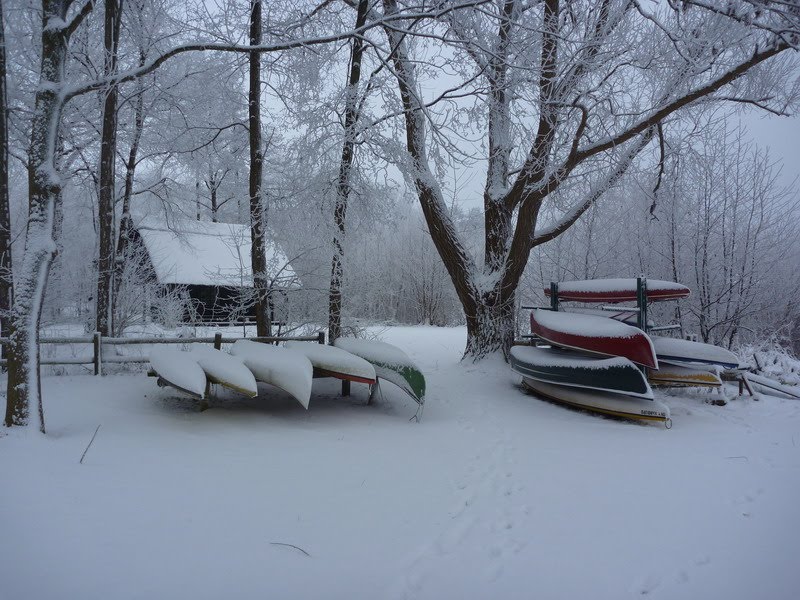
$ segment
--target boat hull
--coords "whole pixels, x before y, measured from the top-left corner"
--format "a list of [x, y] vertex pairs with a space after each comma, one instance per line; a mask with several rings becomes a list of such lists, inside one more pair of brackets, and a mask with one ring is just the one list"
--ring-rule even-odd
[[526, 378], [550, 384], [608, 392], [651, 400], [653, 396], [652, 391], [643, 374], [630, 360], [620, 357], [601, 359], [579, 355], [575, 353], [549, 348], [540, 348], [528, 346], [513, 346], [510, 352], [510, 362], [512, 370]]
[[531, 332], [554, 345], [606, 356], [617, 356], [626, 358], [637, 364], [652, 368], [658, 368], [658, 363], [653, 345], [646, 333], [633, 326], [600, 316], [565, 312], [557, 312], [538, 309], [531, 312]]
[[419, 369], [403, 351], [395, 346], [378, 341], [347, 338], [338, 338], [334, 343], [335, 347], [346, 351], [367, 361], [373, 366], [377, 378], [388, 381], [399, 387], [416, 401], [419, 405], [424, 405], [426, 385], [424, 376]]
[[199, 364], [191, 357], [190, 353], [171, 348], [157, 348], [150, 352], [149, 358], [151, 369], [156, 375], [158, 385], [171, 387], [194, 398], [204, 399], [207, 379], [205, 373]]
[[194, 347], [189, 352], [190, 356], [195, 360], [204, 371], [209, 382], [215, 384], [220, 385], [236, 392], [251, 397], [259, 395], [254, 375], [246, 366], [241, 359], [220, 350], [204, 347]]
[[305, 356], [284, 348], [247, 340], [238, 340], [231, 348], [231, 354], [241, 359], [245, 365], [253, 374], [256, 380], [280, 388], [295, 398], [304, 408], [308, 409], [311, 394], [313, 367]]
[[737, 369], [740, 361], [737, 356], [724, 348], [710, 344], [675, 338], [652, 336], [652, 341], [659, 361], [680, 366], [692, 367], [713, 365], [728, 369]]
[[[593, 303], [606, 303], [633, 302], [637, 301], [637, 280], [633, 278], [627, 279], [604, 279], [560, 282], [558, 286], [558, 295], [560, 300]], [[688, 287], [672, 282], [648, 279], [646, 283], [648, 302], [680, 299], [689, 296], [690, 292]], [[549, 288], [544, 288], [545, 296], [550, 297], [551, 292]]]
[[678, 365], [674, 365], [662, 363], [658, 371], [648, 371], [648, 380], [651, 385], [670, 387], [721, 387], [722, 381], [718, 373], [713, 370], [698, 368], [691, 368]]
[[308, 342], [291, 341], [286, 343], [285, 347], [305, 355], [314, 367], [314, 377], [332, 377], [343, 380], [372, 385], [376, 382], [375, 369], [369, 362], [342, 349], [327, 345]]
[[669, 408], [661, 402], [654, 400], [644, 400], [612, 393], [593, 391], [550, 384], [528, 378], [523, 378], [523, 386], [545, 399], [572, 407], [610, 416], [631, 419], [651, 421], [668, 422], [670, 418]]

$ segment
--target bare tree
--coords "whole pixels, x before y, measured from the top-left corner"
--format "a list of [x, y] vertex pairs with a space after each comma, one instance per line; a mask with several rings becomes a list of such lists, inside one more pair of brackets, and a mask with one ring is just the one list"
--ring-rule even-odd
[[[335, 231], [333, 241], [333, 254], [330, 285], [329, 304], [329, 342], [332, 343], [341, 335], [342, 289], [345, 228], [347, 207], [351, 186], [351, 172], [353, 164], [357, 129], [359, 100], [358, 89], [361, 73], [361, 62], [364, 44], [360, 36], [352, 39], [349, 76], [345, 90], [345, 104], [344, 137], [337, 186], [337, 193], [334, 214]], [[360, 29], [365, 24], [368, 10], [368, 0], [359, 0], [355, 28]]]
[[[267, 206], [262, 192], [263, 176], [263, 160], [261, 109], [261, 52], [251, 52], [249, 60], [249, 81], [248, 118], [250, 153], [249, 195], [250, 201], [251, 251], [251, 264], [254, 283], [257, 335], [262, 336], [269, 336], [271, 332], [271, 324], [266, 251], [267, 221]], [[249, 43], [252, 47], [261, 45], [262, 29], [262, 0], [251, 0]]]
[[[11, 229], [9, 195], [8, 147], [9, 143], [8, 120], [8, 100], [6, 84], [6, 67], [5, 34], [2, 0], [0, 0], [0, 336], [8, 335], [10, 322], [10, 310], [13, 303], [13, 283], [11, 241]], [[0, 349], [0, 356], [5, 356], [5, 352]]]
[[[105, 92], [102, 115], [102, 129], [100, 149], [98, 208], [99, 242], [98, 275], [96, 302], [96, 330], [106, 336], [111, 334], [111, 315], [115, 245], [115, 188], [117, 141], [117, 114], [118, 86], [112, 83]], [[116, 73], [117, 69], [122, 11], [122, 0], [104, 0], [104, 76], [109, 77]]]
[[[481, 266], [469, 253], [447, 214], [440, 184], [429, 161], [431, 139], [444, 136], [440, 130], [427, 131], [431, 108], [423, 99], [415, 63], [407, 41], [409, 31], [393, 23], [384, 25], [403, 108], [408, 154], [404, 172], [416, 190], [434, 242], [454, 284], [465, 313], [468, 331], [466, 355], [478, 358], [496, 350], [507, 349], [513, 338], [514, 296], [533, 248], [557, 237], [574, 224], [587, 209], [617, 183], [652, 138], [659, 124], [684, 109], [722, 98], [769, 106], [771, 94], [758, 86], [734, 85], [743, 75], [796, 44], [799, 15], [782, 2], [740, 3], [726, 11], [702, 2], [662, 5], [651, 14], [638, 2], [599, 0], [563, 4], [558, 0], [547, 0], [535, 5], [509, 0], [498, 6], [487, 5], [479, 11], [448, 13], [448, 39], [455, 39], [454, 46], [476, 63], [475, 78], [481, 80], [486, 90], [485, 111], [489, 134], [485, 195], [485, 254]], [[399, 11], [397, 0], [383, 0], [386, 15]], [[560, 198], [560, 188], [571, 181], [572, 202]], [[512, 122], [513, 100], [524, 108], [523, 117]], [[534, 131], [528, 131], [525, 124], [530, 112], [536, 115]], [[513, 139], [512, 124], [523, 134]], [[514, 88], [510, 82], [509, 71], [515, 70]], [[633, 87], [638, 89], [636, 96], [625, 92]]]

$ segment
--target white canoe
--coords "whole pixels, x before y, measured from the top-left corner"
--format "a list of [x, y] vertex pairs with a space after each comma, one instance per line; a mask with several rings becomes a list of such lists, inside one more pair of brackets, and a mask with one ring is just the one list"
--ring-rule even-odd
[[671, 387], [696, 387], [700, 386], [707, 387], [718, 387], [722, 386], [722, 381], [718, 372], [718, 368], [710, 365], [703, 369], [699, 365], [695, 368], [665, 363], [661, 363], [658, 370], [648, 370], [648, 379], [651, 385]]
[[546, 399], [563, 404], [607, 415], [632, 419], [661, 421], [670, 426], [670, 412], [668, 407], [657, 400], [647, 400], [616, 394], [550, 384], [528, 378], [523, 378], [523, 384], [538, 395]]
[[204, 371], [190, 353], [176, 349], [159, 347], [152, 350], [149, 357], [151, 368], [157, 374], [160, 385], [167, 385], [196, 398], [203, 399], [207, 382], [206, 375]]
[[250, 397], [255, 397], [258, 393], [256, 380], [252, 372], [248, 369], [240, 358], [210, 347], [196, 345], [189, 352], [190, 356], [198, 363], [205, 373], [209, 381], [223, 386]]
[[684, 366], [709, 365], [717, 365], [727, 369], [734, 369], [738, 367], [740, 361], [736, 355], [724, 348], [715, 345], [681, 339], [656, 336], [651, 336], [659, 363], [662, 362]]
[[373, 385], [376, 381], [375, 369], [369, 362], [342, 349], [327, 345], [310, 342], [286, 341], [286, 348], [302, 353], [311, 363], [319, 376], [326, 376]]
[[304, 355], [285, 348], [247, 340], [238, 340], [231, 348], [231, 354], [242, 359], [246, 367], [252, 372], [256, 380], [273, 385], [287, 392], [300, 402], [303, 407], [307, 409], [310, 400], [313, 372], [313, 367], [309, 361]]

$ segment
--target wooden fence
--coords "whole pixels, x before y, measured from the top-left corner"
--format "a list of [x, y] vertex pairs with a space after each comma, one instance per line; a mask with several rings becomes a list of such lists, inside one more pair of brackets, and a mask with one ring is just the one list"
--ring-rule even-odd
[[[45, 358], [40, 361], [41, 366], [54, 365], [89, 365], [93, 366], [94, 375], [102, 375], [104, 364], [149, 363], [149, 356], [103, 356], [103, 349], [107, 346], [117, 346], [151, 344], [185, 344], [200, 343], [213, 344], [214, 348], [220, 349], [222, 344], [233, 343], [239, 340], [244, 339], [266, 343], [275, 343], [285, 341], [308, 341], [325, 344], [325, 331], [319, 331], [315, 336], [282, 337], [278, 336], [262, 337], [225, 337], [219, 332], [212, 337], [173, 338], [153, 337], [102, 337], [99, 332], [94, 332], [91, 336], [73, 337], [40, 337], [39, 341], [40, 345], [88, 344], [92, 346], [92, 356], [80, 357]], [[3, 336], [0, 340], [0, 345], [6, 346], [9, 342], [9, 338]], [[7, 359], [0, 359], [0, 365], [5, 366]]]

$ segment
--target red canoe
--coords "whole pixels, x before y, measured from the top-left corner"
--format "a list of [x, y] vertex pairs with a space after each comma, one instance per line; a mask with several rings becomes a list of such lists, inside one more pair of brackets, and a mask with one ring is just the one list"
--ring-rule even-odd
[[642, 330], [615, 320], [599, 316], [543, 310], [534, 310], [531, 314], [531, 332], [554, 345], [607, 356], [618, 356], [627, 358], [633, 362], [654, 369], [658, 369], [658, 363], [653, 345], [650, 339]]
[[[605, 279], [559, 282], [558, 287], [559, 300], [598, 303], [596, 302], [609, 303], [637, 301], [637, 280], [633, 278], [626, 279]], [[649, 301], [673, 300], [687, 297], [690, 293], [689, 288], [681, 284], [665, 281], [648, 279], [646, 283], [647, 289], [647, 297]], [[549, 297], [551, 293], [550, 288], [544, 288], [545, 295]]]

